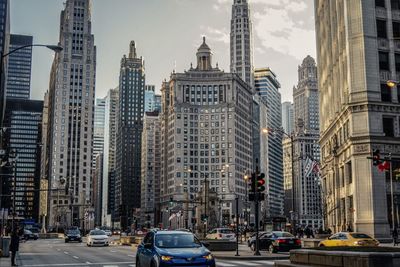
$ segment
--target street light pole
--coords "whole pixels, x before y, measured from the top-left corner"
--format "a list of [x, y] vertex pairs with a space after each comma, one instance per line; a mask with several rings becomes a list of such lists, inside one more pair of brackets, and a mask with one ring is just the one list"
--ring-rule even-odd
[[390, 171], [390, 180], [391, 198], [391, 208], [392, 226], [392, 231], [394, 231], [395, 227], [395, 223], [394, 206], [394, 201], [393, 184], [393, 180], [392, 173], [393, 175], [392, 159], [392, 155], [393, 154], [389, 153]]

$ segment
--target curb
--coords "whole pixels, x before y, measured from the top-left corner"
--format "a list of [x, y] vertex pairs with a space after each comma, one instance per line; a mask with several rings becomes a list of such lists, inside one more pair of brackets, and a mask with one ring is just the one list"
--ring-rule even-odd
[[291, 257], [287, 256], [274, 257], [266, 256], [224, 256], [212, 255], [218, 260], [243, 260], [258, 261], [271, 260], [269, 261], [282, 260], [287, 260]]

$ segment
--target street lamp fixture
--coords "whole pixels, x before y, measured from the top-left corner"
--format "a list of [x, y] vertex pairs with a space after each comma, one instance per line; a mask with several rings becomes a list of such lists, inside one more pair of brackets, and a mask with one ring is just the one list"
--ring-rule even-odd
[[399, 83], [399, 81], [392, 80], [388, 80], [386, 83], [388, 87], [392, 89], [398, 85]]

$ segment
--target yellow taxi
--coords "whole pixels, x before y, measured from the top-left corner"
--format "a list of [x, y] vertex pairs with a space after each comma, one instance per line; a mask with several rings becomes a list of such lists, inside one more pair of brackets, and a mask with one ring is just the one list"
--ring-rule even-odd
[[379, 246], [379, 241], [363, 233], [351, 232], [339, 232], [322, 241], [319, 243], [319, 247], [324, 247], [345, 246], [363, 246], [370, 247]]

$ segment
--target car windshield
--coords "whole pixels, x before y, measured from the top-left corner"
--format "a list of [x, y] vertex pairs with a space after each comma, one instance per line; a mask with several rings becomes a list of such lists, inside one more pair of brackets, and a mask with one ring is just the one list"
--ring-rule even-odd
[[191, 234], [158, 234], [160, 235], [156, 235], [155, 241], [155, 245], [160, 248], [189, 248], [198, 247], [202, 246], [198, 239], [193, 235]]
[[360, 238], [363, 239], [371, 239], [371, 237], [365, 234], [359, 233], [354, 233], [350, 234], [353, 238], [360, 239]]
[[291, 234], [286, 232], [274, 232], [273, 234], [277, 237], [295, 237]]
[[89, 235], [105, 235], [105, 232], [101, 230], [93, 230], [95, 231], [90, 231]]
[[227, 234], [231, 234], [234, 232], [229, 229], [219, 229], [218, 232], [220, 233]]
[[80, 232], [76, 230], [71, 230], [73, 231], [68, 231], [67, 234], [76, 235], [80, 234]]

